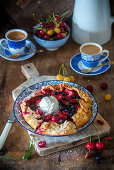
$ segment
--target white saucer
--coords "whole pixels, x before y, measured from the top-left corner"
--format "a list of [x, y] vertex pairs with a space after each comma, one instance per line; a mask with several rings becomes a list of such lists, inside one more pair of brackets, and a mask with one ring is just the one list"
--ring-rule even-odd
[[[28, 59], [32, 57], [35, 53], [28, 54], [22, 55], [21, 55], [17, 58], [10, 58], [9, 56], [11, 55], [10, 51], [6, 50], [0, 45], [0, 56], [5, 59], [13, 61], [20, 61]], [[29, 52], [36, 51], [36, 46], [31, 42], [33, 41], [27, 40], [26, 39], [26, 43], [25, 47], [26, 45], [24, 52], [25, 53]], [[2, 44], [4, 47], [8, 47], [8, 43], [7, 45], [5, 41], [3, 41]]]

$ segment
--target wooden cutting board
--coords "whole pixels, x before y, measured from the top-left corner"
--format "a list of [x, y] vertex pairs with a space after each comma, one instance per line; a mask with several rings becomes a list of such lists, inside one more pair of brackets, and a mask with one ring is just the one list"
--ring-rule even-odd
[[[81, 132], [80, 132], [75, 135], [68, 136], [62, 137], [46, 137], [44, 136], [36, 135], [28, 131], [28, 133], [31, 139], [33, 139], [35, 143], [35, 149], [37, 153], [41, 156], [47, 155], [52, 153], [70, 148], [76, 146], [80, 145], [89, 141], [90, 131], [91, 131], [92, 140], [98, 139], [96, 131], [93, 125], [91, 124], [90, 126]], [[23, 65], [21, 68], [23, 73], [27, 79], [27, 81], [26, 81], [18, 87], [12, 91], [12, 94], [14, 101], [21, 92], [23, 90], [29, 86], [42, 81], [50, 80], [54, 80], [56, 79], [55, 76], [40, 76], [37, 70], [33, 64], [34, 63], [28, 63], [30, 64]], [[106, 136], [109, 132], [110, 130], [110, 126], [103, 118], [100, 114], [98, 114], [94, 122], [98, 130], [98, 134], [102, 137]], [[38, 146], [38, 142], [42, 140], [45, 140], [46, 142], [46, 147], [44, 148], [39, 148]], [[103, 125], [99, 125], [97, 122], [97, 119], [101, 120], [105, 123]]]

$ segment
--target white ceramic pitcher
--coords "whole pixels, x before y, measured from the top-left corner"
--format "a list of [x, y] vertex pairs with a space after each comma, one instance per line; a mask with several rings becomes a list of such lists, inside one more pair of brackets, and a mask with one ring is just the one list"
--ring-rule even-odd
[[114, 21], [114, 17], [111, 17], [110, 13], [110, 9], [109, 0], [75, 0], [72, 23], [72, 36], [73, 40], [80, 44], [82, 44], [88, 42], [95, 42], [99, 44], [103, 44], [109, 41], [111, 37], [111, 26]]

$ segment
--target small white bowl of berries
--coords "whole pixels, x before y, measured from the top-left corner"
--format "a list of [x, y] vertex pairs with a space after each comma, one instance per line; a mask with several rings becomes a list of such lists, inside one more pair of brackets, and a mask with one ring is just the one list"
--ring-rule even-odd
[[34, 37], [38, 44], [48, 50], [52, 50], [50, 51], [56, 50], [60, 47], [64, 45], [67, 41], [70, 35], [70, 29], [68, 25], [63, 20], [63, 19], [66, 15], [68, 12], [65, 13], [61, 15], [62, 16], [56, 15], [55, 16], [53, 12], [53, 16], [49, 16], [47, 19], [43, 20], [35, 26], [32, 28], [34, 28], [33, 31]]

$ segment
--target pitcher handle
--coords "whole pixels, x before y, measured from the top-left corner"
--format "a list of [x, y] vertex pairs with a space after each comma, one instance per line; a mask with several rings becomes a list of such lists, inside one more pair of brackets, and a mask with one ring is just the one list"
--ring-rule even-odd
[[3, 49], [8, 50], [10, 50], [8, 48], [3, 46], [2, 43], [4, 40], [8, 45], [8, 43], [7, 39], [3, 38], [4, 39], [0, 39], [0, 45], [1, 45]]
[[103, 50], [101, 55], [104, 55], [102, 54], [106, 53], [106, 56], [102, 59], [99, 61], [101, 62], [105, 61], [109, 56], [109, 51], [107, 50]]

